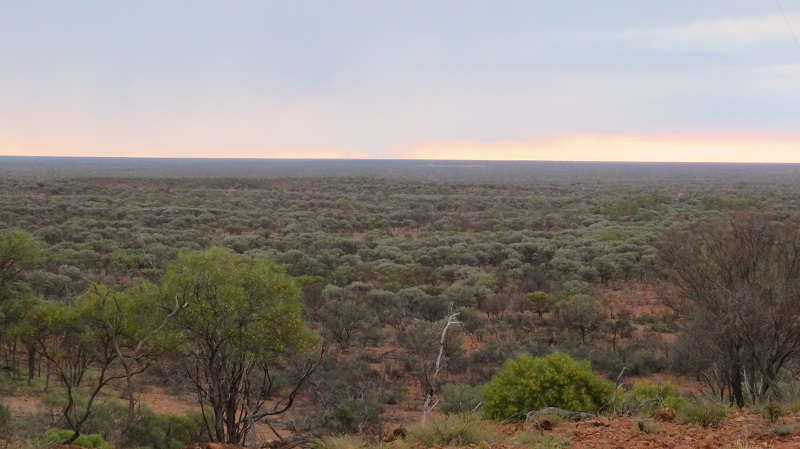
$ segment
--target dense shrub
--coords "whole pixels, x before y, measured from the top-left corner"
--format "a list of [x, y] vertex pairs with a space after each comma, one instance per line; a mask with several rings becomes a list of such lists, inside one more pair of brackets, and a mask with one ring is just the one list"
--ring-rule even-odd
[[326, 427], [331, 430], [341, 433], [353, 433], [371, 430], [379, 429], [381, 425], [380, 417], [385, 410], [385, 405], [376, 398], [369, 397], [369, 398], [350, 399], [342, 402], [334, 409], [326, 423]]
[[484, 415], [493, 419], [505, 419], [522, 415], [532, 410], [550, 406], [576, 411], [595, 412], [610, 400], [614, 388], [611, 382], [603, 380], [594, 373], [587, 362], [577, 362], [564, 353], [554, 353], [546, 357], [536, 358], [526, 355], [508, 361], [501, 370], [496, 373], [484, 389]]
[[705, 428], [718, 426], [723, 422], [729, 411], [729, 407], [724, 404], [713, 402], [689, 401], [683, 406], [680, 412], [680, 416], [685, 424], [698, 424]]
[[6, 406], [4, 404], [0, 403], [0, 426], [7, 424], [11, 421], [12, 417], [12, 415], [10, 409]]
[[123, 432], [121, 444], [124, 447], [136, 447], [152, 449], [177, 449], [183, 447], [189, 443], [200, 439], [199, 435], [201, 419], [194, 419], [193, 417], [162, 413], [156, 413], [146, 408], [140, 408], [134, 422]]
[[633, 413], [648, 415], [655, 409], [661, 407], [670, 407], [674, 409], [680, 409], [685, 399], [679, 396], [673, 383], [667, 382], [655, 384], [643, 382], [635, 384], [625, 399], [625, 407], [628, 412]]
[[413, 447], [421, 446], [426, 448], [441, 447], [461, 447], [471, 445], [476, 445], [482, 441], [489, 442], [495, 441], [498, 437], [490, 426], [481, 421], [480, 416], [474, 413], [448, 415], [443, 419], [424, 426], [409, 429], [407, 440]]
[[[103, 449], [112, 449], [112, 445], [105, 441], [105, 440], [100, 434], [82, 434], [72, 442], [72, 444], [86, 448]], [[50, 429], [41, 437], [41, 443], [47, 445], [60, 443], [70, 438], [75, 433], [69, 429]]]
[[759, 413], [767, 419], [770, 423], [774, 423], [780, 418], [784, 415], [785, 411], [783, 406], [779, 402], [773, 401], [767, 401], [759, 406], [758, 409]]
[[446, 413], [461, 413], [473, 411], [482, 404], [482, 388], [465, 384], [455, 384], [449, 383], [442, 386], [442, 402], [441, 409]]

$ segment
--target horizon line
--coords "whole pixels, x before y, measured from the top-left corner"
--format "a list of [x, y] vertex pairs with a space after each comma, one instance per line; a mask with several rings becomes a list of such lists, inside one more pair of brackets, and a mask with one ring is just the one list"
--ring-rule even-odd
[[698, 165], [702, 164], [725, 165], [800, 165], [800, 162], [750, 161], [683, 161], [679, 160], [667, 161], [615, 160], [566, 160], [544, 159], [435, 159], [413, 158], [331, 158], [299, 157], [295, 158], [277, 157], [189, 157], [177, 156], [167, 157], [145, 156], [97, 156], [75, 155], [25, 155], [14, 154], [10, 155], [0, 155], [0, 159], [5, 158], [30, 159], [85, 159], [100, 160], [104, 159], [113, 160], [150, 160], [154, 161], [163, 160], [186, 161], [194, 160], [205, 161], [316, 161], [351, 161], [374, 162], [420, 162], [433, 163], [464, 162], [487, 163], [578, 163], [617, 164], [621, 163], [628, 164], [675, 164]]

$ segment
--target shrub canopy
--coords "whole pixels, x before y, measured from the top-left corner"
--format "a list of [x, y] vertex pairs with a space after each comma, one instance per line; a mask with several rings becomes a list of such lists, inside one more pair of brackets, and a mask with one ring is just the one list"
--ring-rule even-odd
[[496, 373], [484, 389], [484, 414], [490, 419], [506, 419], [548, 406], [583, 412], [595, 412], [608, 402], [613, 392], [613, 384], [600, 378], [592, 371], [588, 362], [577, 362], [565, 354], [556, 352], [545, 357], [537, 358], [526, 355], [508, 361], [501, 370]]

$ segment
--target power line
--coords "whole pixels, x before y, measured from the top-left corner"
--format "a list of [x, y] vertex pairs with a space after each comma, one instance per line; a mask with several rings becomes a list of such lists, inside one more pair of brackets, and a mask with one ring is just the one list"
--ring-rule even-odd
[[791, 25], [784, 11], [780, 2], [780, 0], [776, 0], [776, 2], [784, 18], [788, 28], [790, 32], [799, 51], [800, 51], [800, 41], [797, 37], [793, 30]]

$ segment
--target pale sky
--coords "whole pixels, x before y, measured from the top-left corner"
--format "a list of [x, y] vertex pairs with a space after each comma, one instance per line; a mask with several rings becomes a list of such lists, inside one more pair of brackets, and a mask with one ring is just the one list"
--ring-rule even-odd
[[0, 2], [0, 155], [299, 158], [366, 158], [775, 162], [800, 162], [800, 42], [800, 0], [391, 0], [50, 1], [27, 0]]

